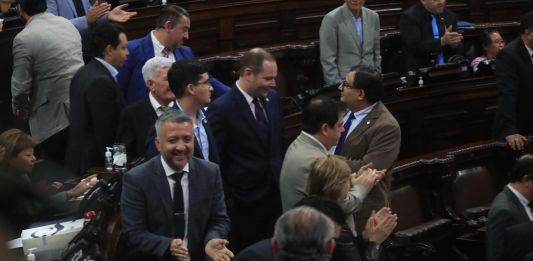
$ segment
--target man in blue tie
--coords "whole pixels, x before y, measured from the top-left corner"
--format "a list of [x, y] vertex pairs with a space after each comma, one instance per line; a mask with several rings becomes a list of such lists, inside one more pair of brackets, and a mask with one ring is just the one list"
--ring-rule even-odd
[[455, 14], [445, 7], [447, 0], [420, 0], [420, 2], [407, 9], [401, 16], [399, 26], [402, 38], [402, 46], [403, 56], [405, 63], [405, 70], [410, 71], [415, 71], [419, 69], [447, 63], [449, 58], [455, 55], [460, 55], [463, 53], [462, 36], [457, 30], [457, 18]]
[[371, 163], [373, 168], [387, 171], [382, 181], [371, 190], [366, 198], [363, 206], [356, 217], [357, 232], [362, 232], [366, 221], [373, 210], [379, 210], [384, 206], [388, 206], [387, 194], [390, 189], [390, 171], [400, 151], [401, 133], [399, 124], [381, 101], [384, 92], [381, 74], [374, 69], [364, 66], [355, 66], [348, 74], [339, 87], [341, 94], [341, 101], [346, 104], [349, 111], [344, 117], [344, 130], [336, 147], [332, 148], [336, 154], [346, 157], [353, 171], [357, 171], [364, 165]]

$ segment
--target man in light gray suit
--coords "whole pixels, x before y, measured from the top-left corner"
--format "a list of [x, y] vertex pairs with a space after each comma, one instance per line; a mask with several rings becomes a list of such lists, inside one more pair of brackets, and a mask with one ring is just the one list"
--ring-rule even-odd
[[358, 65], [366, 65], [381, 71], [380, 38], [380, 23], [378, 14], [370, 9], [363, 7], [365, 0], [345, 0], [344, 4], [330, 12], [323, 18], [320, 30], [320, 56], [324, 77], [325, 84], [329, 85], [340, 83], [344, 77], [349, 73], [351, 67]]
[[68, 134], [70, 104], [69, 99], [69, 86], [72, 78], [76, 71], [83, 65], [80, 34], [68, 20], [46, 13], [46, 0], [17, 0], [18, 8], [22, 18], [28, 21], [25, 28], [15, 37], [13, 44], [13, 72], [11, 80], [11, 91], [13, 99], [13, 114], [22, 120], [29, 119], [29, 125], [32, 136], [43, 149], [45, 156], [57, 162], [62, 163]]

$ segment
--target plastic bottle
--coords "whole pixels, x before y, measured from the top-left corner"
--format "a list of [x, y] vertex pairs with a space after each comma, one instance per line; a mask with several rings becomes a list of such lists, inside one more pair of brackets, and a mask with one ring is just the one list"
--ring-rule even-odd
[[37, 248], [30, 248], [29, 250], [28, 248], [28, 253], [26, 257], [26, 260], [29, 261], [35, 261], [36, 259], [35, 260], [35, 255], [33, 253], [34, 250], [37, 250]]
[[106, 147], [105, 158], [105, 167], [106, 171], [113, 171], [113, 156], [110, 150], [113, 149], [110, 147]]

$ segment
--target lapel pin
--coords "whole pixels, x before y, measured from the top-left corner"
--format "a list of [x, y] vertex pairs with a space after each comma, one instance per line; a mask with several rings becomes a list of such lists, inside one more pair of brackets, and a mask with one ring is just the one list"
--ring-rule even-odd
[[369, 125], [370, 123], [370, 121], [367, 121], [366, 124]]

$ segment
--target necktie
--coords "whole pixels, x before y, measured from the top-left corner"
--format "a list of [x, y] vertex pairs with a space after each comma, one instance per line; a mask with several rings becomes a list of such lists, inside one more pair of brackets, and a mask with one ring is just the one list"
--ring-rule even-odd
[[72, 0], [75, 6], [76, 12], [77, 12], [77, 16], [80, 17], [85, 16], [85, 11], [83, 5], [82, 0]]
[[338, 155], [341, 153], [346, 137], [353, 120], [355, 119], [355, 116], [353, 112], [350, 112], [349, 116], [347, 120], [344, 124], [344, 132], [342, 133], [335, 150], [335, 154]]
[[169, 49], [165, 47], [162, 51], [162, 53], [163, 57], [168, 58], [169, 58], [171, 50], [170, 52], [170, 49]]
[[256, 121], [258, 127], [259, 135], [263, 141], [267, 142], [269, 133], [268, 128], [268, 123], [264, 112], [261, 105], [259, 98], [255, 97], [253, 100]]
[[185, 230], [185, 219], [184, 206], [183, 191], [181, 185], [181, 180], [185, 172], [181, 170], [181, 172], [172, 174], [172, 178], [175, 180], [173, 198], [173, 220], [174, 234], [175, 238], [183, 239]]
[[[438, 26], [437, 19], [436, 15], [431, 15], [432, 17], [432, 26], [434, 39], [440, 39], [439, 31]], [[442, 52], [437, 55], [437, 60], [436, 64], [444, 64], [444, 56]], [[439, 41], [440, 43], [440, 40]]]

